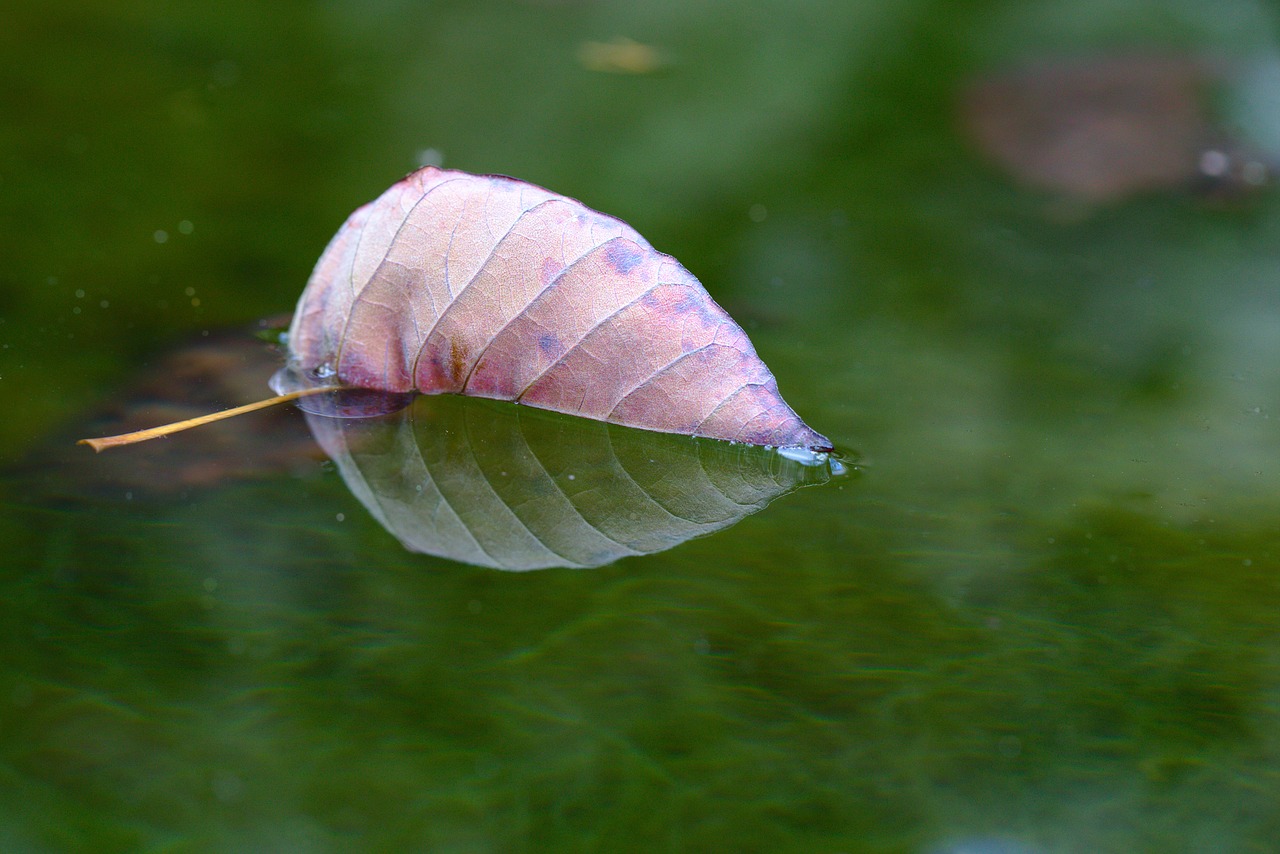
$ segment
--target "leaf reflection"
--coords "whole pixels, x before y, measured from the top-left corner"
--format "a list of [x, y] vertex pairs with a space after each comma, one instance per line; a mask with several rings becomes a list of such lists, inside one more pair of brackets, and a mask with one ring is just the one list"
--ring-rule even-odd
[[353, 420], [306, 414], [315, 439], [336, 464], [349, 488], [377, 520], [409, 550], [504, 570], [600, 566], [630, 555], [654, 553], [732, 525], [789, 491], [829, 479], [831, 468], [823, 455], [809, 466], [765, 448], [637, 430], [504, 403], [445, 395], [418, 398], [411, 407], [388, 417]]

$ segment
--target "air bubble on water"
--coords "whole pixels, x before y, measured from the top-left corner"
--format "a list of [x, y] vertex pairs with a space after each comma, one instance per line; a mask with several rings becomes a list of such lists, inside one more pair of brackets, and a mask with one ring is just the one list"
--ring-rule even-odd
[[169, 236], [167, 231], [163, 230], [156, 230], [153, 234], [154, 241], [158, 244], [163, 244], [167, 242]]
[[808, 448], [797, 446], [778, 447], [777, 453], [784, 458], [798, 463], [805, 466], [815, 467], [825, 465], [829, 462], [830, 457], [829, 453], [814, 451]]
[[337, 376], [332, 365], [327, 363], [309, 370], [300, 370], [294, 365], [287, 365], [278, 370], [271, 378], [268, 385], [276, 394], [281, 395], [315, 389], [323, 390], [327, 393], [301, 397], [293, 403], [299, 408], [314, 415], [337, 418], [366, 418], [394, 413], [404, 409], [416, 396], [415, 392], [387, 392], [374, 389], [336, 387], [333, 378]]

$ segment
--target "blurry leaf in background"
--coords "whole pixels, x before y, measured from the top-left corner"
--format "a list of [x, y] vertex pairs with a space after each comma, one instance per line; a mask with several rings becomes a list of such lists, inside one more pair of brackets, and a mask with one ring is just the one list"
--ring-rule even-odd
[[689, 539], [725, 528], [764, 508], [772, 500], [799, 487], [827, 481], [831, 470], [824, 454], [808, 466], [770, 449], [648, 432], [497, 402], [444, 395], [419, 398], [412, 407], [387, 418], [352, 420], [306, 415], [316, 440], [336, 464], [347, 485], [373, 516], [409, 549], [474, 564], [508, 570], [600, 566], [627, 556], [667, 550]]
[[607, 42], [587, 41], [580, 44], [578, 50], [578, 60], [585, 69], [598, 72], [624, 74], [649, 74], [662, 69], [669, 64], [663, 53], [652, 45], [642, 44], [625, 37], [620, 37]]
[[1025, 184], [1093, 202], [1108, 202], [1150, 190], [1199, 189], [1218, 195], [1238, 195], [1268, 183], [1271, 171], [1265, 158], [1219, 130], [1210, 107], [1214, 91], [1230, 82], [1217, 66], [1191, 57], [1123, 55], [1036, 63], [972, 80], [961, 95], [961, 122], [978, 150]]

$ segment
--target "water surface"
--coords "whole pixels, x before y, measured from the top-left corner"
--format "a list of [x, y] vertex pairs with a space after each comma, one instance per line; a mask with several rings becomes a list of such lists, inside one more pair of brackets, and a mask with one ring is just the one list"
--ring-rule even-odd
[[[1250, 69], [1213, 102], [1218, 128], [1277, 148], [1268, 78], [1277, 24], [1271, 7], [1239, 0], [1211, 7], [1146, 3], [767, 3], [752, 7], [565, 3], [314, 5], [19, 4], [0, 27], [0, 246], [0, 386], [4, 394], [0, 584], [0, 847], [7, 851], [1168, 851], [1267, 851], [1280, 836], [1280, 536], [1277, 531], [1280, 204], [1271, 189], [1222, 198], [1175, 185], [1088, 203], [1021, 184], [964, 138], [955, 97], [972, 77], [1034, 58], [1134, 51], [1206, 55]], [[596, 569], [505, 573], [408, 552], [371, 517], [313, 445], [298, 411], [98, 457], [69, 443], [104, 424], [125, 400], [169, 412], [180, 388], [207, 409], [255, 392], [257, 363], [239, 354], [219, 372], [185, 374], [165, 354], [292, 309], [313, 261], [348, 212], [425, 160], [472, 171], [516, 174], [621, 217], [688, 267], [744, 326], [804, 420], [857, 455], [854, 474], [792, 493], [722, 532]], [[597, 72], [581, 50], [622, 36], [653, 48], [662, 61], [638, 74]], [[171, 389], [145, 372], [178, 373]]]

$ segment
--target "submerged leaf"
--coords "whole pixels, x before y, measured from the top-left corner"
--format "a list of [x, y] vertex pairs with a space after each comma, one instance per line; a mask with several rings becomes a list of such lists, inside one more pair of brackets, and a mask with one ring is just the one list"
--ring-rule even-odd
[[[218, 427], [180, 433], [168, 440], [151, 443], [148, 454], [104, 455], [88, 468], [76, 461], [74, 475], [80, 493], [87, 481], [94, 490], [117, 496], [126, 494], [139, 498], [210, 487], [235, 480], [260, 478], [288, 469], [309, 469], [323, 456], [300, 420], [284, 406], [247, 417], [223, 421]], [[139, 371], [126, 386], [112, 391], [103, 410], [83, 415], [76, 433], [86, 429], [98, 434], [125, 434], [149, 429], [160, 423], [189, 421], [226, 407], [241, 407], [261, 399], [262, 382], [280, 362], [279, 352], [256, 339], [253, 329], [218, 330], [151, 357], [149, 366]], [[59, 488], [59, 469], [67, 464], [59, 449], [67, 437], [60, 434], [48, 454], [38, 451], [26, 459], [44, 486]]]
[[766, 445], [830, 449], [831, 442], [805, 425], [781, 398], [773, 375], [758, 357], [744, 332], [676, 260], [655, 250], [627, 224], [536, 186], [501, 176], [479, 176], [427, 167], [407, 177], [350, 216], [322, 255], [299, 302], [289, 334], [292, 369], [333, 378], [345, 385], [395, 392], [454, 393], [505, 400], [634, 427]]
[[647, 432], [500, 403], [452, 397], [420, 398], [410, 408], [388, 417], [356, 420], [306, 415], [316, 440], [335, 463], [348, 486], [374, 517], [410, 550], [505, 570], [599, 566], [626, 556], [667, 550], [689, 539], [725, 528], [766, 506], [772, 499], [802, 486], [827, 481], [831, 470], [825, 454], [811, 455], [808, 465], [769, 449]]

